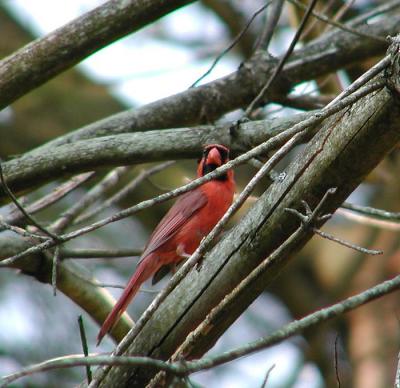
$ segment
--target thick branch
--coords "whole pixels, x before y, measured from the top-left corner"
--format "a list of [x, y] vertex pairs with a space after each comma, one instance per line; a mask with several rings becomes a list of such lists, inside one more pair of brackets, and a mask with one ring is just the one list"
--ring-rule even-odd
[[[396, 100], [388, 90], [384, 89], [360, 100], [351, 108], [339, 113], [327, 122], [304, 151], [290, 167], [284, 182], [274, 182], [243, 219], [206, 257], [201, 271], [192, 271], [168, 297], [130, 345], [126, 354], [140, 354], [167, 360], [192, 329], [204, 319], [212, 307], [218, 304], [264, 257], [268, 255], [288, 238], [298, 226], [298, 220], [286, 212], [285, 208], [298, 207], [301, 200], [306, 200], [313, 208], [328, 188], [339, 187], [323, 211], [333, 212], [365, 177], [394, 146], [400, 137], [397, 125], [399, 110]], [[277, 275], [289, 260], [288, 256], [272, 263], [250, 287], [245, 289], [207, 328], [207, 335], [195, 344], [190, 356], [194, 358], [205, 353], [220, 336]], [[155, 373], [139, 368], [116, 367], [111, 369], [102, 382], [103, 386], [145, 385]], [[306, 230], [294, 249], [300, 249], [313, 235]]]
[[192, 0], [130, 0], [122, 2], [111, 0], [67, 24], [44, 37], [29, 44], [0, 62], [0, 108], [3, 108], [28, 92], [81, 61], [101, 48], [130, 33], [138, 30], [174, 10], [194, 1]]
[[[59, 178], [61, 174], [70, 174], [80, 171], [87, 171], [103, 166], [123, 165], [130, 164], [189, 157], [193, 158], [198, 155], [204, 144], [217, 143], [225, 144], [231, 148], [233, 152], [237, 153], [245, 148], [250, 148], [257, 145], [311, 115], [308, 113], [293, 116], [287, 119], [277, 119], [245, 123], [241, 124], [237, 129], [231, 130], [229, 125], [217, 127], [211, 126], [152, 131], [101, 137], [55, 147], [45, 147], [39, 152], [29, 153], [3, 164], [4, 173], [8, 184], [14, 191], [29, 188], [55, 178]], [[0, 188], [0, 197], [2, 192]]]
[[[39, 151], [48, 146], [54, 146], [87, 138], [127, 132], [195, 125], [199, 123], [216, 119], [225, 113], [248, 105], [261, 89], [270, 76], [276, 61], [262, 53], [258, 53], [235, 72], [227, 76], [206, 84], [154, 102], [139, 108], [123, 112], [97, 122], [90, 124], [63, 137], [54, 140], [37, 149]], [[344, 31], [333, 30], [319, 39], [311, 42], [301, 49], [295, 51], [292, 58], [284, 68], [277, 80], [275, 89], [266, 94], [266, 99], [279, 102], [288, 89], [288, 79], [292, 86], [297, 83], [327, 74], [357, 61], [361, 61], [376, 55], [383, 54], [387, 48], [387, 44], [363, 38]], [[400, 21], [400, 15], [393, 10], [391, 15], [376, 22], [358, 28], [362, 31], [382, 37], [397, 34]]]

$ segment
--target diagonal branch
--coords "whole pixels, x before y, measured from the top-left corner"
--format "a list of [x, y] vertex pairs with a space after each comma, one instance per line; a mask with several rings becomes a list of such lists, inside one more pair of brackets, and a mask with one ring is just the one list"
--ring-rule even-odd
[[[287, 175], [283, 181], [273, 183], [236, 227], [207, 255], [201, 271], [191, 271], [158, 308], [127, 349], [124, 354], [144, 355], [167, 360], [196, 326], [205, 319], [211, 308], [217, 304], [268, 255], [287, 239], [298, 226], [298, 221], [285, 212], [284, 208], [297, 208], [303, 199], [314, 208], [329, 187], [339, 187], [322, 210], [325, 214], [333, 212], [357, 186], [363, 179], [395, 145], [400, 138], [397, 122], [399, 113], [398, 96], [386, 89], [363, 98], [345, 111], [337, 114], [325, 122], [323, 127], [287, 170]], [[191, 351], [191, 357], [198, 357], [205, 353], [234, 321], [280, 272], [293, 254], [311, 238], [313, 232], [306, 230], [289, 255], [274, 262], [247, 288], [238, 294], [235, 301], [207, 327], [207, 332]], [[154, 375], [155, 371], [142, 368], [112, 367], [101, 381], [100, 386], [145, 385]], [[370, 157], [364, 158], [366, 152]]]

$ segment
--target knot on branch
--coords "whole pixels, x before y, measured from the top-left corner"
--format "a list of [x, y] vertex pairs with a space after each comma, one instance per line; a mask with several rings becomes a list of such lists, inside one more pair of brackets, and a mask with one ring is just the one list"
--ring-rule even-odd
[[400, 97], [400, 33], [394, 37], [388, 37], [390, 44], [386, 54], [390, 57], [390, 63], [386, 70], [386, 74], [387, 85], [390, 90], [395, 93], [397, 97]]

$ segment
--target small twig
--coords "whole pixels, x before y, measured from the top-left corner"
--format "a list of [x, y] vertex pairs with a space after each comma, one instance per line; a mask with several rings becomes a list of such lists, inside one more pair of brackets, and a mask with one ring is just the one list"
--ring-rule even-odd
[[132, 249], [128, 248], [124, 249], [95, 249], [91, 248], [77, 249], [71, 249], [63, 248], [60, 253], [62, 259], [67, 259], [71, 258], [80, 259], [108, 258], [134, 257], [140, 256], [143, 250], [142, 248], [138, 249]]
[[[312, 15], [316, 18], [323, 22], [327, 24], [338, 28], [339, 29], [361, 37], [381, 42], [387, 43], [386, 39], [381, 37], [362, 32], [348, 26], [347, 25], [334, 20], [322, 14], [312, 11]], [[306, 6], [297, 0], [287, 0], [296, 6], [304, 10], [306, 9]]]
[[141, 366], [152, 367], [169, 372], [170, 373], [180, 374], [181, 371], [178, 365], [173, 365], [166, 362], [148, 357], [119, 357], [99, 355], [93, 355], [89, 356], [81, 355], [68, 355], [47, 360], [41, 363], [27, 367], [15, 373], [5, 376], [0, 379], [0, 387], [5, 387], [14, 381], [22, 377], [29, 376], [38, 373], [61, 368], [66, 368], [96, 365], [110, 365], [115, 366], [122, 365]]
[[76, 203], [70, 208], [66, 211], [54, 222], [49, 226], [49, 229], [56, 231], [59, 233], [65, 230], [78, 215], [88, 207], [100, 198], [103, 194], [117, 183], [119, 182], [120, 178], [126, 174], [129, 170], [129, 167], [121, 166], [123, 167], [118, 167], [112, 170], [97, 184], [92, 188]]
[[301, 228], [305, 229], [309, 229], [314, 230], [313, 225], [319, 222], [324, 221], [331, 217], [331, 214], [327, 214], [322, 216], [319, 216], [322, 207], [325, 203], [329, 196], [334, 194], [336, 192], [337, 188], [334, 187], [327, 190], [324, 194], [322, 198], [314, 209], [315, 210], [311, 210], [311, 209], [306, 201], [301, 201], [301, 202], [305, 209], [305, 215], [295, 209], [289, 208], [285, 208], [284, 210], [289, 213], [293, 214], [300, 219], [301, 223]]
[[272, 364], [267, 371], [267, 372], [261, 386], [261, 388], [265, 388], [267, 384], [269, 377], [273, 369], [275, 368], [276, 364]]
[[[337, 22], [341, 21], [340, 20], [347, 11], [352, 7], [356, 0], [349, 0], [349, 1], [343, 4], [342, 5], [335, 14], [332, 19], [333, 21]], [[332, 26], [327, 24], [322, 30], [323, 33], [325, 33], [332, 29]]]
[[214, 60], [212, 64], [208, 70], [193, 83], [190, 87], [191, 88], [195, 87], [196, 85], [208, 75], [210, 74], [220, 60], [224, 56], [239, 42], [242, 37], [247, 31], [253, 22], [256, 17], [261, 13], [271, 4], [271, 0], [270, 0], [256, 11], [254, 13], [250, 19], [239, 33], [233, 40]]
[[375, 217], [368, 216], [361, 214], [354, 213], [350, 210], [338, 208], [335, 214], [340, 215], [351, 221], [356, 222], [360, 224], [374, 227], [382, 229], [393, 230], [397, 231], [400, 230], [400, 221], [387, 221], [375, 218]]
[[[79, 315], [78, 319], [78, 323], [82, 348], [85, 357], [89, 356], [88, 350], [88, 346], [85, 329], [82, 317], [82, 315]], [[91, 369], [89, 365], [86, 365], [86, 374], [88, 383], [89, 385], [92, 379], [92, 374]]]
[[305, 208], [305, 215], [296, 210], [290, 208], [286, 208], [285, 211], [292, 213], [300, 219], [302, 228], [311, 230], [314, 233], [324, 238], [335, 242], [347, 247], [366, 254], [375, 255], [379, 255], [384, 252], [380, 250], [372, 250], [365, 248], [359, 246], [336, 237], [329, 233], [321, 231], [313, 225], [331, 218], [332, 214], [327, 214], [319, 216], [322, 207], [326, 201], [329, 195], [334, 194], [337, 189], [335, 188], [329, 188], [326, 192], [321, 200], [312, 212], [307, 202], [303, 201], [302, 200], [302, 204]]
[[31, 224], [35, 226], [37, 229], [41, 231], [46, 235], [50, 237], [56, 241], [58, 241], [58, 236], [40, 225], [40, 223], [35, 220], [30, 214], [28, 214], [24, 208], [10, 189], [7, 184], [3, 173], [2, 165], [2, 161], [0, 159], [0, 180], [4, 190], [16, 206]]
[[27, 238], [43, 240], [48, 240], [48, 237], [30, 232], [23, 228], [7, 224], [7, 223], [3, 221], [1, 215], [0, 218], [0, 229], [3, 230], [9, 230], [17, 234]]
[[52, 267], [52, 276], [51, 280], [53, 291], [53, 295], [56, 296], [57, 290], [57, 271], [59, 263], [60, 255], [60, 247], [58, 244], [55, 248], [53, 256]]
[[385, 220], [399, 222], [400, 220], [400, 212], [391, 212], [384, 210], [371, 207], [358, 205], [344, 202], [341, 207], [370, 217], [376, 219], [381, 220]]
[[284, 56], [280, 60], [275, 70], [264, 86], [259, 93], [251, 102], [246, 109], [244, 115], [245, 117], [249, 117], [250, 113], [254, 110], [254, 108], [262, 99], [272, 83], [281, 71], [286, 62], [293, 51], [308, 20], [315, 5], [318, 0], [311, 0], [303, 17], [298, 29], [289, 46]]
[[75, 220], [75, 223], [79, 223], [83, 222], [119, 202], [135, 191], [142, 182], [147, 179], [151, 176], [169, 167], [175, 163], [175, 161], [166, 161], [168, 162], [161, 163], [148, 169], [144, 170], [136, 177], [119, 191], [108, 199], [104, 201], [98, 206], [91, 210], [83, 214]]
[[364, 85], [378, 74], [387, 67], [390, 63], [390, 56], [386, 56], [363, 74], [358, 78], [347, 88], [343, 91], [328, 104], [325, 108], [329, 108], [339, 101], [345, 97], [351, 94], [357, 90]]
[[336, 378], [336, 380], [338, 388], [342, 387], [341, 386], [339, 372], [338, 354], [337, 347], [338, 337], [339, 339], [338, 333], [335, 338], [334, 347], [334, 366]]
[[334, 236], [330, 233], [324, 232], [316, 228], [312, 228], [313, 232], [324, 238], [349, 248], [360, 252], [365, 254], [372, 255], [379, 255], [383, 254], [383, 250], [374, 250], [365, 248], [355, 244], [349, 242]]
[[368, 19], [370, 19], [385, 13], [388, 13], [393, 10], [400, 7], [400, 1], [398, 0], [394, 0], [392, 1], [386, 1], [381, 5], [373, 8], [368, 12], [366, 12], [355, 18], [351, 20], [346, 24], [349, 26], [355, 26], [365, 24], [367, 24]]
[[[93, 172], [89, 172], [75, 176], [66, 182], [59, 186], [51, 192], [38, 200], [29, 205], [25, 206], [26, 210], [29, 214], [33, 214], [53, 204], [64, 197], [68, 194], [73, 190], [94, 176], [96, 174]], [[19, 222], [25, 215], [19, 211], [16, 206], [12, 211], [3, 218], [9, 224], [13, 225]]]
[[257, 50], [261, 48], [262, 49], [267, 50], [269, 46], [275, 30], [281, 15], [284, 3], [284, 0], [274, 0], [271, 5], [270, 11], [267, 15], [266, 20], [265, 27], [262, 32], [260, 39], [256, 46]]

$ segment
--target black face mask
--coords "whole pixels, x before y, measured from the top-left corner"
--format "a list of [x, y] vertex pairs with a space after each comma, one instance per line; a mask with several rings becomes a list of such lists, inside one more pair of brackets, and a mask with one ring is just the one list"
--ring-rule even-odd
[[[202, 172], [203, 176], [213, 171], [220, 166], [217, 165], [213, 163], [208, 163], [210, 164], [204, 164], [203, 167]], [[215, 180], [222, 181], [226, 181], [228, 178], [227, 173], [225, 173], [213, 179]]]

